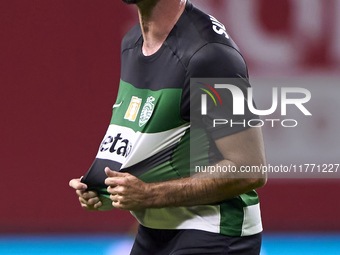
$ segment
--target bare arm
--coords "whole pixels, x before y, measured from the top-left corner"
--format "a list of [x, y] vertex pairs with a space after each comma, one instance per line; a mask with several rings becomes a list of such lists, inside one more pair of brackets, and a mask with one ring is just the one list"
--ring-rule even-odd
[[[204, 178], [193, 178], [193, 177], [176, 180], [157, 183], [146, 183], [129, 174], [110, 171], [107, 167], [106, 172], [108, 176], [105, 183], [109, 186], [108, 191], [111, 195], [112, 204], [116, 208], [127, 210], [135, 210], [147, 208], [156, 208], [182, 206], [190, 206], [213, 203], [237, 196], [263, 186], [266, 182], [266, 177], [259, 173], [247, 174], [246, 179], [238, 173], [232, 175], [228, 173], [216, 176], [210, 175], [205, 177], [201, 172], [195, 176]], [[242, 166], [264, 165], [265, 161], [263, 140], [260, 128], [254, 127], [227, 137], [222, 138], [216, 141], [216, 145], [221, 152], [225, 159], [217, 164], [228, 166], [228, 165], [235, 166], [238, 170]]]

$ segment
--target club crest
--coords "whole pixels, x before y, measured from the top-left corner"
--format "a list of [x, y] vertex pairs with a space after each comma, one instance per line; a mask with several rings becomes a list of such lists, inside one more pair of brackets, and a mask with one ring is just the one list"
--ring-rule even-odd
[[139, 122], [139, 126], [141, 127], [147, 123], [147, 122], [150, 118], [153, 112], [154, 108], [154, 104], [155, 98], [151, 96], [149, 97], [148, 97], [146, 102], [143, 107], [140, 117]]

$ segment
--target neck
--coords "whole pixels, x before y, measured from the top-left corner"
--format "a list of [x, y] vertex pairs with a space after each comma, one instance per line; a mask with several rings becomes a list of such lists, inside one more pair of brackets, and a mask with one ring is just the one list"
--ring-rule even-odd
[[185, 8], [186, 0], [144, 0], [137, 4], [138, 8], [139, 17], [144, 41], [142, 50], [143, 50], [144, 55], [148, 56], [153, 54], [158, 51], [166, 39], [172, 29], [180, 17], [183, 12]]

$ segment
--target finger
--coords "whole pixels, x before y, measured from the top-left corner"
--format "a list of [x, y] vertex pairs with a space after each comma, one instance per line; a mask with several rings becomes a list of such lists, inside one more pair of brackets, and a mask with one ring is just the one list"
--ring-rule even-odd
[[76, 190], [76, 194], [80, 197], [81, 197], [86, 200], [88, 200], [92, 198], [98, 197], [98, 196], [97, 192], [93, 191], [88, 191]]
[[83, 197], [86, 199], [90, 199], [93, 198], [98, 197], [98, 195], [96, 191], [88, 191], [83, 193]]
[[115, 195], [113, 194], [117, 194], [124, 195], [126, 191], [126, 187], [122, 186], [108, 186], [107, 191], [109, 193]]
[[106, 175], [109, 177], [123, 177], [127, 175], [129, 173], [123, 173], [116, 171], [111, 170], [109, 167], [106, 167], [105, 170]]
[[79, 197], [79, 201], [80, 203], [83, 208], [87, 207], [87, 209], [88, 209], [94, 208], [94, 204], [95, 205], [100, 202], [100, 199], [98, 198], [93, 198], [89, 200], [87, 200], [81, 197]]
[[100, 201], [94, 205], [95, 210], [96, 209], [100, 208], [103, 204], [102, 201]]
[[109, 177], [105, 179], [105, 184], [109, 186], [115, 187], [116, 186], [121, 185], [125, 186], [126, 185], [128, 180], [127, 179], [126, 177]]
[[81, 203], [81, 207], [86, 210], [89, 211], [91, 211], [96, 210], [92, 207], [94, 206], [89, 206], [85, 204]]
[[86, 204], [82, 203], [81, 202], [81, 207], [86, 210], [89, 210], [88, 206]]
[[93, 198], [92, 198], [87, 201], [87, 205], [89, 205], [93, 206], [99, 202], [100, 202], [100, 199], [97, 197]]
[[80, 197], [83, 197], [84, 193], [86, 193], [86, 191], [80, 190], [76, 190], [76, 194]]
[[110, 197], [111, 201], [115, 203], [121, 203], [122, 197], [118, 195], [112, 195], [111, 193]]
[[81, 183], [79, 177], [78, 179], [74, 179], [70, 180], [69, 185], [71, 187], [77, 190], [84, 190], [84, 192], [87, 188], [87, 185], [83, 183]]
[[112, 202], [112, 206], [117, 209], [126, 210], [127, 210], [129, 209], [125, 206], [127, 205], [122, 204], [119, 202]]
[[86, 205], [87, 207], [87, 199], [86, 201], [83, 197], [79, 197], [79, 201], [83, 207], [83, 205]]

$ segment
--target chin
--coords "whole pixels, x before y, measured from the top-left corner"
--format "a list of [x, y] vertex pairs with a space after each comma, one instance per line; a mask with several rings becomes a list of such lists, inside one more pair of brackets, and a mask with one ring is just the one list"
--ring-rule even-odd
[[124, 3], [129, 4], [136, 4], [144, 0], [122, 0]]

